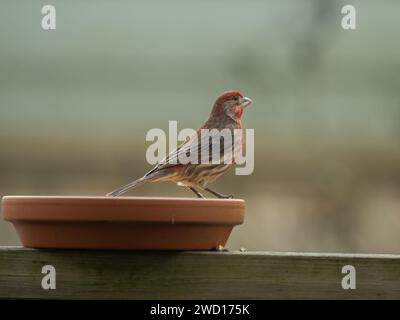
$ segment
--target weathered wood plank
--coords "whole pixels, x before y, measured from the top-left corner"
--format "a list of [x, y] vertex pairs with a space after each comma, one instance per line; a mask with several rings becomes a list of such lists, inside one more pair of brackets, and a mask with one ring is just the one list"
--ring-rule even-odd
[[[150, 252], [104, 251], [39, 250], [10, 247], [0, 247], [0, 298], [21, 298], [136, 299], [326, 299], [330, 298], [353, 299], [400, 299], [400, 255], [320, 254], [294, 253], [240, 252]], [[341, 270], [343, 265], [354, 265], [357, 273], [357, 290], [344, 290], [341, 286], [342, 275]], [[56, 269], [57, 286], [55, 290], [45, 290], [41, 288], [42, 266], [51, 263]]]

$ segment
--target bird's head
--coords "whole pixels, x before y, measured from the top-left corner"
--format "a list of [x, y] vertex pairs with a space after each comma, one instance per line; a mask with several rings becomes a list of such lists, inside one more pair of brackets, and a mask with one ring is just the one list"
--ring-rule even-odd
[[234, 120], [240, 120], [242, 116], [244, 109], [248, 106], [253, 102], [250, 98], [245, 97], [238, 91], [233, 90], [231, 91], [227, 91], [223, 93], [216, 99], [212, 110], [212, 114], [222, 116], [220, 115], [225, 115]]

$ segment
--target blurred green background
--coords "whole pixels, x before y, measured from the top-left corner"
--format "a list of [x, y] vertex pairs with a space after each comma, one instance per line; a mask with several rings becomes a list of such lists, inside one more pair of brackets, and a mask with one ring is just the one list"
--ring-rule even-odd
[[[245, 224], [235, 229], [228, 243], [230, 249], [301, 251], [400, 253], [400, 59], [400, 1], [314, 1], [310, 0], [262, 1], [92, 1], [50, 1], [57, 9], [57, 30], [44, 32], [41, 28], [41, 9], [48, 1], [2, 0], [0, 6], [0, 194], [65, 195], [101, 195], [140, 176], [152, 167], [145, 161], [145, 152], [150, 143], [145, 141], [145, 133], [152, 128], [168, 129], [168, 120], [178, 120], [179, 129], [198, 127], [207, 116], [214, 98], [225, 89], [238, 89], [255, 101], [244, 117], [245, 128], [255, 128], [255, 170], [252, 176], [236, 176], [231, 172], [214, 184], [215, 189], [245, 199], [247, 204]], [[186, 190], [168, 183], [149, 184], [128, 194], [134, 196], [193, 196]], [[352, 3], [357, 9], [357, 30], [343, 30], [341, 26], [341, 6]], [[0, 221], [0, 245], [18, 245], [19, 241], [11, 225]]]

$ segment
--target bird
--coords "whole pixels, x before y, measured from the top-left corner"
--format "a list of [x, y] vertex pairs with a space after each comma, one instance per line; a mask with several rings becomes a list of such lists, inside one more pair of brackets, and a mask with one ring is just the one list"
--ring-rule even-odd
[[[242, 117], [244, 109], [253, 103], [252, 99], [245, 97], [239, 90], [230, 90], [222, 93], [215, 100], [208, 118], [193, 136], [185, 140], [182, 144], [172, 151], [164, 158], [151, 170], [142, 177], [107, 194], [108, 197], [115, 197], [123, 194], [130, 190], [151, 182], [167, 181], [174, 182], [178, 185], [186, 187], [192, 191], [199, 198], [206, 198], [199, 190], [206, 191], [218, 198], [225, 199], [230, 199], [234, 197], [231, 194], [227, 195], [215, 191], [209, 188], [208, 184], [214, 181], [222, 175], [230, 168], [235, 165], [235, 155], [242, 150]], [[186, 163], [182, 163], [181, 156], [190, 154], [192, 152], [197, 156], [198, 161]], [[215, 138], [215, 132], [224, 132], [228, 132], [231, 137], [231, 143], [221, 144], [227, 139], [221, 135]], [[203, 135], [204, 130], [209, 130], [210, 135]], [[219, 161], [212, 161], [213, 157], [219, 158]], [[240, 133], [238, 135], [234, 134], [236, 130]], [[223, 157], [224, 161], [220, 161]]]

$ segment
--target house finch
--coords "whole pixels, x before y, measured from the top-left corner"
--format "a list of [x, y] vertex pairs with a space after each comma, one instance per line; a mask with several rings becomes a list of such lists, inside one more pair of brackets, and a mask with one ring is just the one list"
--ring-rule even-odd
[[[242, 144], [242, 128], [241, 119], [244, 108], [251, 104], [252, 100], [244, 96], [238, 91], [228, 91], [221, 94], [215, 101], [208, 120], [197, 130], [196, 134], [189, 138], [176, 149], [169, 154], [162, 160], [150, 171], [141, 178], [126, 185], [107, 194], [107, 196], [118, 196], [132, 189], [149, 182], [166, 181], [171, 181], [191, 189], [200, 199], [205, 197], [196, 189], [199, 188], [209, 192], [219, 198], [233, 198], [233, 195], [225, 195], [212, 190], [206, 185], [215, 180], [235, 164], [235, 153], [241, 152]], [[189, 163], [181, 161], [182, 157], [192, 153], [195, 155], [199, 161]], [[231, 138], [229, 143], [225, 143], [226, 135], [223, 140], [221, 135], [216, 138], [216, 135], [223, 131], [228, 132]], [[204, 136], [204, 129], [208, 129], [211, 134]], [[235, 133], [236, 129], [240, 130], [239, 138]], [[214, 161], [214, 157], [218, 158], [218, 161]]]

